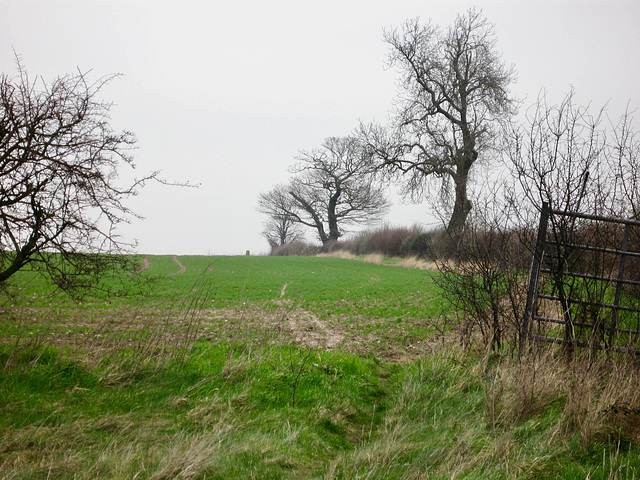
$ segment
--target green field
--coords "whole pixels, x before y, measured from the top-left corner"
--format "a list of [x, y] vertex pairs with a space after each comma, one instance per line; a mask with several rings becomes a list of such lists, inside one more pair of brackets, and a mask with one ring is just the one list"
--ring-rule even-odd
[[[607, 382], [591, 386], [592, 377], [551, 357], [518, 363], [507, 357], [459, 348], [455, 320], [434, 281], [435, 272], [323, 257], [178, 257], [185, 271], [169, 256], [149, 256], [149, 268], [136, 275], [104, 279], [110, 293], [94, 293], [77, 302], [52, 289], [33, 273], [22, 272], [11, 290], [4, 293], [0, 331], [0, 478], [279, 479], [545, 478], [636, 478], [640, 471], [640, 449], [635, 441], [640, 427], [640, 414], [632, 404], [613, 410], [623, 385], [638, 383], [624, 370], [603, 366], [591, 369]], [[594, 413], [589, 423], [583, 411]]]

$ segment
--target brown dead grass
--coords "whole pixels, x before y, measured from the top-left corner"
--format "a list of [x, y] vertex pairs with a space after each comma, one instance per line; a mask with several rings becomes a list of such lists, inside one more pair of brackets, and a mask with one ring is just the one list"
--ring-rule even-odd
[[425, 270], [434, 271], [438, 270], [437, 264], [432, 261], [428, 261], [415, 256], [412, 256], [401, 259], [396, 265], [406, 268], [411, 268]]
[[415, 256], [400, 258], [385, 258], [382, 254], [376, 253], [368, 254], [362, 257], [359, 257], [345, 250], [337, 250], [332, 252], [320, 254], [317, 256], [324, 257], [329, 257], [345, 259], [362, 261], [369, 264], [392, 266], [425, 270], [434, 271], [438, 270], [437, 264], [434, 262], [425, 260]]
[[384, 258], [382, 254], [374, 253], [370, 254], [366, 254], [362, 259], [365, 263], [368, 263], [378, 265], [382, 265], [386, 262], [384, 262]]
[[321, 253], [316, 256], [321, 257], [328, 257], [346, 259], [355, 260], [359, 259], [355, 255], [348, 251], [344, 250], [337, 250], [327, 253]]
[[525, 420], [538, 414], [550, 404], [562, 397], [566, 388], [566, 372], [562, 361], [549, 352], [543, 355], [532, 355], [521, 362], [508, 362], [500, 366], [495, 372], [487, 402], [487, 416], [490, 423], [495, 426], [512, 424]]
[[568, 362], [558, 349], [553, 347], [527, 355], [521, 362], [510, 361], [500, 366], [496, 371], [487, 399], [487, 421], [494, 426], [506, 426], [515, 424], [538, 415], [552, 405], [563, 405], [563, 416], [552, 435], [578, 434], [585, 449], [594, 439], [603, 436], [612, 437], [619, 441], [640, 443], [640, 372], [635, 360], [625, 357], [591, 357], [588, 352], [580, 352], [577, 357]]

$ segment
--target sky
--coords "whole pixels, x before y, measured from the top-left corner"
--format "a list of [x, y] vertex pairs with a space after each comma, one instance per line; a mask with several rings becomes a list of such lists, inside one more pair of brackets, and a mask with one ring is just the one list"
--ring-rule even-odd
[[[112, 103], [111, 127], [134, 132], [138, 140], [135, 152], [136, 176], [159, 170], [165, 180], [198, 184], [198, 189], [149, 184], [127, 204], [142, 217], [119, 229], [123, 240], [136, 240], [139, 254], [207, 255], [260, 254], [270, 250], [261, 234], [265, 217], [256, 210], [257, 195], [290, 178], [289, 169], [299, 151], [318, 148], [325, 137], [350, 135], [360, 122], [386, 122], [397, 93], [397, 72], [385, 67], [389, 48], [383, 41], [383, 30], [400, 26], [406, 19], [418, 17], [445, 27], [474, 5], [494, 24], [498, 48], [505, 63], [514, 65], [519, 77], [511, 90], [527, 109], [544, 89], [551, 100], [559, 101], [570, 88], [575, 88], [577, 101], [597, 109], [606, 104], [610, 115], [617, 118], [628, 105], [632, 110], [640, 106], [640, 3], [636, 0], [393, 0], [173, 0], [0, 0], [0, 72], [16, 74], [16, 53], [31, 77], [42, 76], [45, 81], [80, 70], [95, 79], [111, 73], [123, 74], [104, 89], [101, 98]], [[432, 226], [435, 220], [428, 204], [406, 204], [392, 192], [394, 204], [384, 222], [394, 226]]]

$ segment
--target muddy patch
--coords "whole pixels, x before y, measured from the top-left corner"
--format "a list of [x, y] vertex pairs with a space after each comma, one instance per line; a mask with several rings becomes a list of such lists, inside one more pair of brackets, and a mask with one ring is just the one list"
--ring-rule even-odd
[[142, 260], [143, 260], [143, 265], [138, 271], [138, 273], [142, 272], [149, 269], [150, 267], [150, 261], [148, 256], [144, 256]]
[[317, 348], [334, 349], [344, 344], [344, 335], [335, 329], [330, 327], [327, 322], [321, 321], [313, 314], [303, 310], [291, 312], [287, 315], [288, 325], [295, 338], [296, 343], [302, 346], [310, 348]]
[[386, 319], [345, 316], [339, 316], [324, 318], [302, 308], [297, 308], [286, 300], [277, 300], [277, 309], [265, 309], [253, 306], [242, 308], [212, 309], [207, 311], [206, 317], [210, 319], [212, 329], [230, 341], [237, 341], [277, 345], [291, 344], [307, 348], [326, 350], [339, 350], [362, 356], [372, 355], [382, 360], [397, 363], [403, 363], [413, 361], [433, 351], [443, 340], [442, 336], [433, 334], [428, 336], [413, 334], [424, 320], [406, 323], [402, 328]]
[[[15, 325], [20, 325], [15, 334], [27, 340], [34, 335], [49, 344], [86, 347], [95, 352], [121, 347], [141, 345], [147, 341], [176, 346], [198, 340], [221, 344], [240, 344], [248, 346], [289, 345], [321, 350], [338, 350], [362, 356], [372, 355], [382, 360], [397, 363], [413, 361], [433, 351], [435, 346], [444, 341], [443, 336], [424, 332], [424, 320], [417, 319], [399, 324], [391, 319], [338, 315], [323, 316], [300, 307], [285, 299], [266, 305], [250, 304], [226, 308], [199, 309], [194, 311], [114, 308], [108, 309], [10, 309], [4, 313], [14, 319]], [[15, 341], [14, 335], [9, 335], [6, 342]]]

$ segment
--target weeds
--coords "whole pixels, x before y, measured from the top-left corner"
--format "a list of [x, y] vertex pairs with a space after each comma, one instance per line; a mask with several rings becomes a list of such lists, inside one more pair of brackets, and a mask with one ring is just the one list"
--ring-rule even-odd
[[26, 327], [24, 319], [14, 317], [10, 321], [15, 322], [17, 331], [14, 336], [5, 352], [0, 352], [0, 360], [3, 364], [3, 370], [8, 371], [20, 367], [23, 373], [33, 365], [37, 363], [42, 355], [47, 349], [49, 345], [46, 329], [38, 329], [34, 332]]

